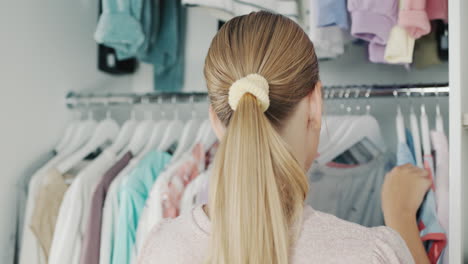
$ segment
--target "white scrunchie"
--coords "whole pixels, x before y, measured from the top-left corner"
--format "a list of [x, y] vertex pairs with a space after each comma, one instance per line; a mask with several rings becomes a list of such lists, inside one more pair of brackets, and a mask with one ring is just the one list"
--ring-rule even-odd
[[258, 74], [254, 73], [255, 74], [250, 74], [234, 82], [231, 86], [229, 92], [229, 104], [231, 108], [235, 111], [240, 100], [244, 94], [249, 93], [255, 96], [264, 113], [268, 109], [270, 104], [269, 93], [269, 85], [267, 80], [262, 76]]

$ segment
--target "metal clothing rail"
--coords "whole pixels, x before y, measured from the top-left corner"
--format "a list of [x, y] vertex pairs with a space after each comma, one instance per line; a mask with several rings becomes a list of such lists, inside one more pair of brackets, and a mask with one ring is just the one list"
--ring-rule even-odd
[[[199, 92], [166, 92], [162, 93], [160, 92], [140, 94], [133, 93], [111, 94], [85, 94], [70, 92], [66, 97], [66, 103], [69, 108], [74, 108], [91, 106], [128, 105], [144, 104], [163, 103], [188, 103], [205, 102], [209, 99], [207, 93]], [[393, 86], [383, 85], [361, 85], [339, 86], [330, 86], [324, 87], [324, 96], [325, 100], [342, 99], [376, 98], [387, 97], [414, 97], [445, 96], [449, 96], [449, 88], [447, 82], [442, 84], [398, 85]]]

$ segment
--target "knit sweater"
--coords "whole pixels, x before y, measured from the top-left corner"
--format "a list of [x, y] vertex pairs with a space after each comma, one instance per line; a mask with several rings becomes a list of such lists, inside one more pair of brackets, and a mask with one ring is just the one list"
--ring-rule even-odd
[[[308, 206], [304, 209], [304, 218], [300, 235], [291, 250], [290, 263], [294, 264], [311, 263], [415, 263], [405, 243], [398, 233], [387, 227], [368, 228], [338, 219], [334, 216], [317, 211]], [[204, 262], [209, 248], [211, 223], [200, 205], [175, 219], [166, 220], [154, 227], [146, 242], [138, 261], [139, 264], [162, 263], [181, 264], [192, 263], [196, 264]]]

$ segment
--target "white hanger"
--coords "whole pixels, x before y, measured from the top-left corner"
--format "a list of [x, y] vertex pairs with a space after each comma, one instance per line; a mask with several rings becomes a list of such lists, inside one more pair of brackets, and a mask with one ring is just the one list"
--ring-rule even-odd
[[136, 129], [138, 122], [136, 119], [134, 110], [132, 110], [130, 119], [125, 122], [122, 126], [118, 135], [116, 139], [111, 146], [110, 146], [106, 149], [112, 153], [120, 154], [122, 153], [120, 153], [123, 149], [129, 142]]
[[438, 93], [437, 91], [436, 98], [437, 96], [436, 115], [436, 131], [443, 132], [444, 132], [444, 126], [443, 115], [442, 117], [439, 103], [439, 98]]
[[191, 149], [198, 143], [202, 143], [202, 140], [206, 133], [209, 133], [209, 130], [211, 126], [210, 123], [209, 119], [206, 119], [202, 121], [199, 129], [195, 139], [189, 149]]
[[72, 155], [63, 161], [57, 166], [57, 170], [63, 174], [69, 170], [88, 155], [107, 142], [113, 142], [117, 136], [119, 132], [119, 127], [116, 121], [111, 118], [108, 111], [107, 117], [102, 121], [98, 124], [90, 140], [82, 148], [77, 151]]
[[421, 125], [422, 143], [424, 155], [431, 155], [431, 151], [430, 136], [429, 124], [427, 115], [424, 103], [422, 104], [421, 105], [421, 114], [420, 121]]
[[205, 130], [205, 132], [201, 139], [201, 142], [204, 147], [205, 150], [208, 150], [208, 148], [212, 147], [218, 140], [216, 135], [213, 130], [210, 122], [208, 120]]
[[[398, 142], [407, 144], [406, 143], [407, 141], [406, 136], [404, 119], [399, 102], [397, 102], [397, 106], [396, 125], [396, 129]], [[397, 98], [398, 94], [399, 93], [395, 90], [393, 94], [394, 94], [395, 98]]]
[[[180, 139], [184, 125], [178, 117], [178, 113], [177, 108], [174, 113], [174, 120], [170, 121], [166, 129], [163, 137], [157, 149], [160, 151], [165, 151], [167, 150], [175, 143]], [[174, 106], [176, 103], [176, 97], [173, 97], [172, 102]]]
[[[322, 162], [327, 163], [331, 156], [335, 157], [343, 153], [335, 153], [341, 150], [336, 150], [338, 147], [338, 142], [340, 138], [347, 128], [352, 121], [356, 119], [356, 116], [336, 116], [327, 116], [323, 120], [323, 122], [318, 150], [319, 155], [320, 159], [316, 159], [317, 162]], [[341, 100], [337, 101], [339, 105], [339, 109], [338, 114], [346, 108], [344, 102]], [[345, 93], [345, 90], [340, 90], [338, 97], [342, 99]], [[334, 97], [335, 90], [332, 89], [329, 94], [331, 99], [335, 98]], [[328, 92], [324, 95], [328, 98]]]
[[405, 143], [407, 142], [405, 129], [404, 118], [402, 114], [400, 106], [398, 104], [397, 109], [396, 122], [396, 126], [398, 142], [407, 144]]
[[193, 107], [193, 99], [194, 101], [193, 95], [190, 99], [190, 103], [192, 104], [192, 116], [190, 120], [185, 124], [179, 143], [175, 152], [172, 159], [177, 160], [184, 153], [189, 150], [196, 138], [202, 122], [197, 118], [195, 110]]
[[[423, 167], [422, 157], [421, 148], [420, 129], [419, 128], [417, 117], [414, 111], [413, 106], [411, 100], [410, 103], [410, 119], [411, 131], [414, 143], [414, 147], [415, 155], [416, 165], [421, 168]], [[408, 91], [408, 98], [410, 97], [410, 93]]]
[[86, 143], [92, 136], [97, 126], [97, 122], [94, 119], [93, 114], [90, 110], [88, 113], [88, 119], [80, 122], [77, 127], [76, 132], [73, 137], [70, 141], [68, 145], [63, 149], [61, 154], [63, 158], [71, 154], [76, 151]]
[[61, 139], [57, 145], [54, 149], [57, 153], [59, 153], [63, 151], [67, 145], [71, 140], [73, 138], [74, 134], [78, 129], [80, 122], [79, 112], [77, 112], [78, 117], [76, 118], [74, 117], [71, 123], [68, 124], [65, 130], [64, 136]]
[[156, 122], [156, 123], [151, 134], [149, 138], [149, 140], [144, 148], [136, 158], [136, 160], [141, 160], [145, 155], [151, 151], [156, 149], [159, 145], [165, 133], [166, 128], [168, 127], [169, 121], [167, 120], [163, 120]]
[[142, 151], [149, 139], [154, 128], [155, 124], [155, 123], [152, 119], [152, 115], [149, 111], [144, 114], [146, 115], [145, 120], [141, 121], [138, 125], [128, 145], [124, 150], [122, 153], [127, 153], [129, 150], [134, 156], [138, 156], [138, 154]]
[[[368, 115], [362, 116], [346, 116], [347, 121], [339, 118], [334, 120], [339, 124], [341, 129], [334, 131], [328, 131], [333, 134], [331, 141], [322, 143], [322, 140], [319, 145], [320, 155], [316, 160], [319, 164], [325, 164], [331, 161], [359, 142], [367, 139], [375, 148], [381, 152], [386, 152], [386, 147], [381, 135], [380, 127], [376, 119], [372, 116]], [[323, 144], [331, 146], [328, 148]], [[347, 129], [342, 129], [344, 127]]]

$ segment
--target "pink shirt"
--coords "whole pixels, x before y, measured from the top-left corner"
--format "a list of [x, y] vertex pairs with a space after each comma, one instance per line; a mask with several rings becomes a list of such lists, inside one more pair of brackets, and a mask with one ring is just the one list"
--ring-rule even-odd
[[[399, 234], [387, 227], [368, 228], [339, 219], [334, 216], [316, 211], [306, 205], [304, 212], [304, 220], [300, 237], [292, 249], [290, 263], [296, 264], [309, 263], [408, 263], [414, 263], [410, 252]], [[161, 263], [182, 264], [190, 263], [201, 264], [205, 261], [206, 253], [208, 248], [211, 225], [201, 206], [199, 206], [175, 219], [167, 219], [154, 227], [147, 240], [138, 261], [139, 264]]]
[[404, 0], [403, 5], [400, 11], [398, 20], [398, 24], [406, 30], [411, 37], [417, 39], [429, 33], [431, 29], [428, 16], [426, 9], [426, 4], [427, 0]]

